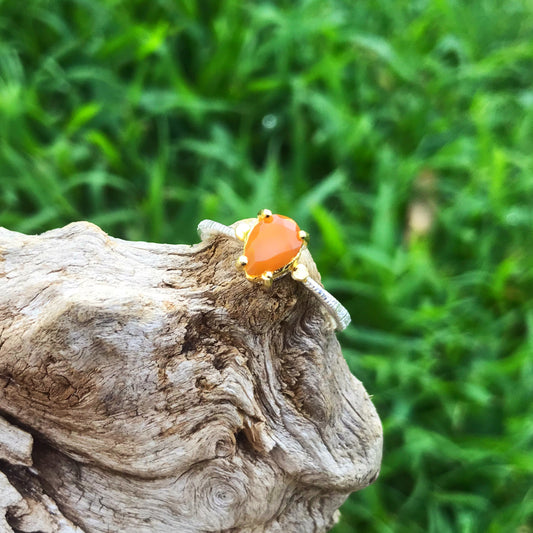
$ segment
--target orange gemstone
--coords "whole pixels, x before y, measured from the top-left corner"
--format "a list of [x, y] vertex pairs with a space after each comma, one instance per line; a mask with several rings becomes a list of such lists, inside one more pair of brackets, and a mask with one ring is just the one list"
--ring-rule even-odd
[[244, 250], [244, 255], [249, 259], [245, 269], [246, 273], [252, 277], [257, 277], [269, 271], [274, 272], [291, 263], [299, 253], [303, 243], [299, 236], [300, 229], [295, 221], [287, 217], [275, 214], [270, 217], [260, 219], [250, 232]]

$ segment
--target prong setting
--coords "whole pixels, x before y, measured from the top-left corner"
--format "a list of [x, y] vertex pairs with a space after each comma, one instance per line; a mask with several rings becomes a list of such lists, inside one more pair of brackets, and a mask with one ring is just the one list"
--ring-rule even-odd
[[302, 282], [306, 281], [309, 276], [309, 273], [307, 268], [302, 264], [297, 264], [291, 271], [291, 276], [294, 280]]
[[248, 259], [245, 255], [241, 255], [237, 260], [236, 263], [238, 268], [242, 270], [244, 269], [244, 268], [248, 263]]
[[246, 239], [251, 229], [250, 225], [246, 223], [239, 223], [235, 228], [235, 235], [238, 240], [244, 242]]
[[309, 237], [310, 239], [309, 233], [303, 230], [300, 230], [298, 234], [299, 238], [307, 245], [309, 242]]
[[269, 287], [272, 285], [273, 279], [273, 272], [269, 271], [262, 273], [260, 280], [261, 279], [265, 287]]
[[272, 217], [272, 211], [271, 211], [268, 209], [261, 209], [258, 214], [258, 218], [259, 220], [268, 219]]

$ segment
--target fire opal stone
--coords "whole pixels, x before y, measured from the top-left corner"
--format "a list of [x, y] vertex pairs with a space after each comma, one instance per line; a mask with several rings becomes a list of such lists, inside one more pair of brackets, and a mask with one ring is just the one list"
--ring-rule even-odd
[[246, 273], [252, 277], [257, 277], [269, 271], [274, 272], [290, 263], [298, 254], [303, 244], [299, 236], [300, 229], [294, 220], [281, 215], [274, 214], [271, 217], [260, 219], [250, 232], [244, 248], [244, 255], [249, 259], [245, 269]]

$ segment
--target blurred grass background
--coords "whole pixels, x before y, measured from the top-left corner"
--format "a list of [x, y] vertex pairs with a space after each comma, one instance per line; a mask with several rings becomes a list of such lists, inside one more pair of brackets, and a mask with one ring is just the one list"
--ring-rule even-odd
[[385, 444], [382, 473], [377, 483], [347, 500], [334, 533], [365, 532], [512, 532], [533, 533], [533, 66], [533, 5], [531, 0], [413, 0], [170, 1], [108, 0], [0, 0], [0, 226], [32, 234], [82, 219], [91, 220], [116, 237], [176, 243], [196, 241], [195, 226], [203, 217], [230, 223], [266, 207], [293, 217], [312, 234], [311, 249], [327, 287], [350, 309], [354, 324], [339, 337], [351, 369], [366, 385], [384, 422]]

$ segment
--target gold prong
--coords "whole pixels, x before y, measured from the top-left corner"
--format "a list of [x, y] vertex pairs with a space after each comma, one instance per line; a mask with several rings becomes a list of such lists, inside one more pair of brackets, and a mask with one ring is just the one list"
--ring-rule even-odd
[[296, 281], [300, 281], [302, 282], [306, 280], [308, 278], [309, 274], [308, 269], [302, 264], [298, 264], [292, 269], [291, 274], [292, 278], [296, 280]]
[[272, 217], [272, 212], [268, 209], [261, 209], [258, 214], [258, 217], [260, 220], [264, 219], [268, 219]]
[[308, 244], [310, 236], [309, 237], [309, 233], [303, 230], [300, 230], [298, 236], [299, 234], [299, 238], [306, 244]]
[[239, 223], [235, 228], [235, 235], [237, 239], [244, 242], [246, 239], [251, 229], [250, 225], [246, 223]]
[[270, 271], [266, 271], [268, 272], [264, 272], [261, 276], [261, 279], [263, 283], [266, 287], [270, 287], [272, 285], [273, 279], [273, 273]]
[[237, 260], [236, 263], [238, 268], [240, 269], [244, 269], [244, 268], [248, 263], [248, 259], [245, 255], [241, 255]]

